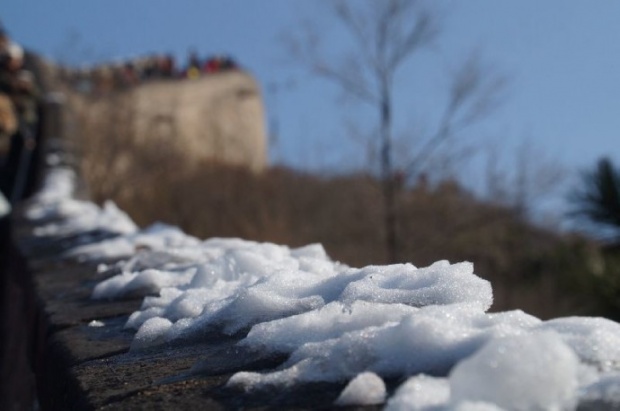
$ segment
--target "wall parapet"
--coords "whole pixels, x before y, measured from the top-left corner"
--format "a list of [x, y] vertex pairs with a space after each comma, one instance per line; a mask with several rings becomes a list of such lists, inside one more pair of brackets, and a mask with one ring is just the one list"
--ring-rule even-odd
[[[67, 250], [117, 237], [122, 230], [105, 219], [85, 230], [76, 230], [66, 225], [68, 214], [84, 215], [95, 205], [77, 200], [68, 207], [51, 207], [59, 197], [76, 194], [65, 184], [51, 181], [52, 189], [40, 191], [14, 211], [11, 230], [11, 265], [4, 269], [14, 288], [20, 290], [20, 298], [10, 300], [25, 309], [20, 313], [17, 327], [30, 330], [22, 335], [14, 335], [12, 344], [31, 348], [15, 354], [25, 357], [14, 383], [18, 387], [27, 379], [32, 390], [19, 399], [9, 395], [4, 401], [12, 401], [6, 409], [21, 409], [14, 404], [30, 400], [43, 410], [99, 409], [315, 409], [319, 405], [327, 408], [342, 388], [339, 384], [318, 384], [284, 392], [250, 395], [226, 388], [225, 384], [233, 373], [243, 370], [259, 370], [275, 367], [283, 361], [282, 357], [258, 356], [253, 352], [241, 353], [236, 345], [240, 336], [224, 336], [220, 333], [205, 334], [200, 341], [185, 345], [164, 346], [135, 352], [130, 350], [135, 332], [124, 327], [130, 315], [141, 308], [142, 297], [130, 295], [116, 300], [92, 299], [93, 289], [98, 282], [117, 273], [114, 269], [98, 274], [101, 261], [84, 261], [68, 256]], [[63, 152], [62, 142], [55, 141], [47, 146], [47, 154], [53, 152], [54, 164], [45, 170], [43, 186], [60, 175], [70, 174], [79, 179], [65, 160], [73, 157]], [[202, 363], [200, 373], [192, 373], [192, 365]], [[105, 263], [113, 268], [115, 260], [106, 259]], [[81, 184], [75, 180], [71, 185], [76, 187]]]

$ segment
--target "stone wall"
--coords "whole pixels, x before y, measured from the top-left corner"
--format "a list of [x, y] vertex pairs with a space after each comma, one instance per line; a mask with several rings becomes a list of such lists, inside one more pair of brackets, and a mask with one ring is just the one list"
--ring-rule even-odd
[[[184, 162], [197, 164], [205, 160], [249, 167], [252, 171], [261, 172], [267, 165], [267, 143], [263, 104], [259, 86], [252, 76], [240, 70], [234, 70], [204, 76], [197, 79], [167, 80], [150, 81], [125, 91], [119, 91], [97, 96], [72, 95], [74, 111], [85, 111], [88, 118], [111, 118], [110, 113], [119, 109], [127, 112], [123, 117], [128, 123], [126, 128], [131, 137], [145, 145], [152, 141], [170, 140], [176, 149], [183, 152]], [[117, 127], [113, 124], [97, 123], [96, 127]]]
[[244, 72], [235, 70], [206, 76], [193, 80], [167, 81], [155, 82], [137, 87], [131, 92], [136, 106], [136, 134], [147, 139], [151, 133], [166, 133], [177, 139], [186, 149], [189, 160], [211, 159], [237, 165], [246, 165], [256, 172], [264, 169], [267, 161], [266, 150], [266, 134], [264, 120], [264, 110], [259, 87], [253, 78]]

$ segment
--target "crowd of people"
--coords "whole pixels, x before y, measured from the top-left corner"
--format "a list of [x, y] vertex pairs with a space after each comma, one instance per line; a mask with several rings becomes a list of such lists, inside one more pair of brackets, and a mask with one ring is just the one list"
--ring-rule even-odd
[[[0, 22], [0, 193], [13, 204], [23, 197], [31, 179], [29, 165], [37, 154], [37, 138], [42, 112], [42, 93], [37, 80], [31, 69], [34, 64], [19, 44], [12, 39]], [[102, 95], [109, 92], [130, 88], [148, 81], [170, 79], [195, 79], [203, 76], [237, 69], [238, 65], [231, 57], [219, 55], [202, 58], [195, 52], [191, 52], [182, 67], [177, 65], [172, 55], [151, 55], [116, 63], [100, 64], [88, 69], [77, 69], [60, 66], [58, 74], [61, 80], [77, 91], [92, 95]]]
[[71, 87], [83, 93], [92, 94], [104, 94], [111, 91], [126, 89], [150, 80], [163, 79], [195, 79], [207, 74], [211, 74], [239, 68], [237, 64], [230, 56], [217, 55], [201, 59], [196, 52], [191, 52], [186, 63], [183, 67], [178, 67], [173, 56], [168, 54], [155, 54], [115, 63], [100, 64], [90, 68], [73, 69], [65, 67], [61, 68], [61, 76]]
[[25, 189], [27, 174], [29, 170], [27, 164], [36, 147], [37, 128], [39, 123], [40, 104], [41, 98], [39, 88], [36, 83], [34, 74], [25, 67], [25, 53], [23, 48], [9, 37], [8, 33], [0, 25], [0, 189], [4, 196], [14, 202], [20, 199]]

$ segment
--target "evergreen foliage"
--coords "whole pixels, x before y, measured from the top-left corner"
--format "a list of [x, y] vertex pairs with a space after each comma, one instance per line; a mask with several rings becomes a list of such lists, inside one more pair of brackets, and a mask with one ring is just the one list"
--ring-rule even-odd
[[595, 169], [584, 172], [582, 175], [581, 185], [576, 188], [570, 195], [570, 200], [574, 206], [573, 214], [578, 217], [596, 225], [613, 230], [616, 241], [620, 236], [620, 171], [615, 168], [610, 159], [606, 158], [601, 158]]

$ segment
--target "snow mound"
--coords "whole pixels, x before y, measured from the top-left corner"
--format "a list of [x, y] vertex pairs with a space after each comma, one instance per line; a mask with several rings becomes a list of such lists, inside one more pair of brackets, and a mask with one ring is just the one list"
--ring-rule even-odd
[[398, 388], [394, 395], [388, 402], [386, 407], [386, 411], [427, 411], [443, 409], [445, 405], [449, 402], [450, 394], [450, 388], [448, 380], [444, 378], [438, 378], [422, 374], [410, 378]]
[[[287, 359], [277, 368], [263, 372], [239, 371], [228, 380], [228, 387], [249, 390], [317, 382], [348, 383], [336, 402], [337, 406], [385, 404], [387, 410], [542, 410], [605, 409], [620, 407], [620, 324], [600, 318], [569, 317], [543, 321], [519, 310], [487, 313], [494, 299], [490, 283], [474, 274], [472, 263], [440, 261], [422, 269], [409, 264], [353, 268], [331, 260], [320, 243], [299, 248], [235, 239], [214, 238], [202, 242], [174, 227], [159, 223], [141, 230], [110, 201], [101, 208], [92, 203], [74, 200], [75, 175], [70, 169], [58, 168], [47, 174], [43, 187], [26, 209], [26, 217], [37, 223], [36, 236], [70, 236], [100, 230], [117, 236], [69, 249], [66, 256], [99, 262], [99, 275], [108, 275], [93, 290], [92, 299], [110, 299], [138, 295], [144, 297], [141, 308], [130, 316], [124, 327], [136, 331], [130, 350], [138, 351], [166, 344], [172, 346], [198, 340], [209, 332], [236, 336], [239, 351]], [[384, 381], [405, 381], [389, 399]], [[101, 326], [101, 322], [91, 322], [90, 327]]]
[[348, 384], [335, 402], [335, 405], [343, 406], [360, 405], [372, 405], [381, 404], [385, 401], [386, 395], [386, 388], [382, 379], [376, 374], [369, 372], [365, 372], [359, 374], [352, 380]]
[[[25, 211], [25, 218], [42, 224], [33, 231], [36, 236], [61, 236], [72, 235], [99, 230], [111, 233], [130, 233], [136, 231], [137, 227], [127, 214], [122, 211], [111, 201], [105, 201], [103, 209], [91, 202], [77, 200], [73, 198], [76, 184], [76, 176], [74, 171], [68, 168], [58, 167], [51, 170], [46, 174], [40, 189], [34, 196]], [[50, 220], [56, 221], [45, 224]]]
[[572, 349], [553, 333], [533, 333], [509, 338], [502, 338], [491, 341], [473, 355], [456, 365], [450, 374], [451, 401], [455, 403], [466, 401], [480, 401], [495, 404], [503, 408], [513, 410], [555, 410], [572, 409], [576, 404], [576, 397], [578, 365], [578, 359]]

